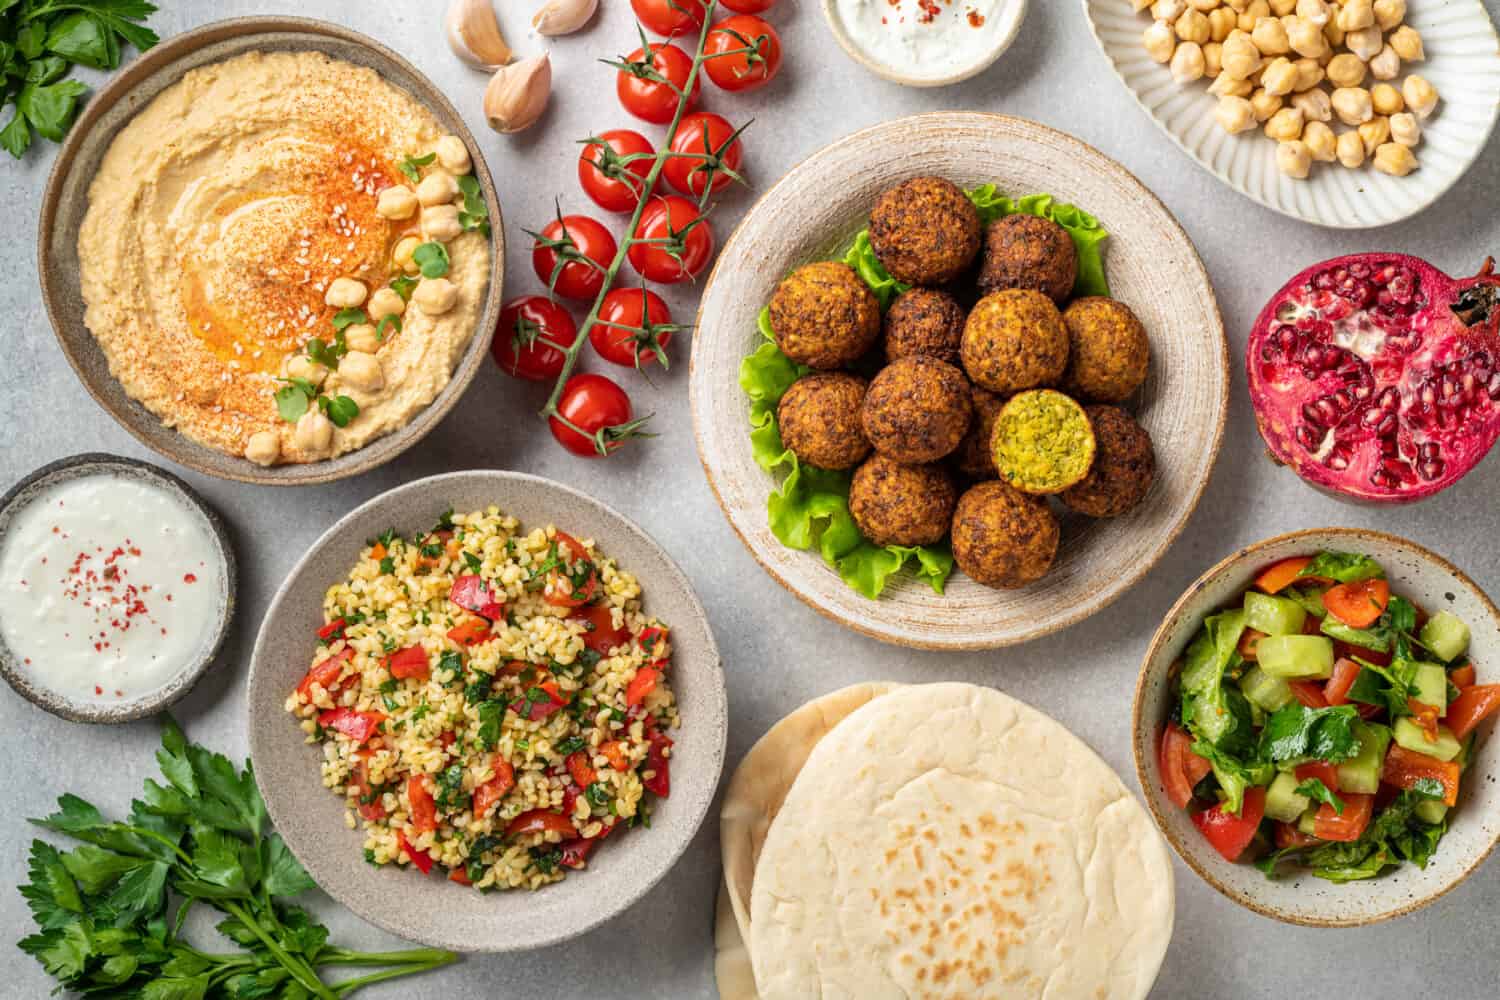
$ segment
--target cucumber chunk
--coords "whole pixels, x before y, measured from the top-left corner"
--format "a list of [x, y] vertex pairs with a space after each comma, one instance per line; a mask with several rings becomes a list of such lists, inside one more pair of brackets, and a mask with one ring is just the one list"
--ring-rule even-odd
[[1246, 627], [1271, 635], [1295, 634], [1300, 633], [1308, 614], [1297, 602], [1284, 598], [1250, 591], [1245, 594], [1244, 605]]
[[1299, 831], [1305, 835], [1312, 836], [1316, 836], [1316, 816], [1319, 809], [1310, 806], [1297, 820], [1297, 827]]
[[1241, 689], [1252, 705], [1266, 712], [1274, 712], [1292, 701], [1294, 697], [1293, 692], [1284, 679], [1270, 675], [1257, 665], [1252, 667], [1239, 681]]
[[1436, 707], [1440, 717], [1445, 716], [1447, 708], [1447, 672], [1440, 664], [1421, 663], [1416, 666], [1413, 697], [1421, 703]]
[[1417, 818], [1426, 823], [1435, 824], [1443, 822], [1449, 808], [1446, 804], [1435, 799], [1424, 799], [1416, 804], [1414, 811]]
[[1309, 806], [1311, 801], [1308, 797], [1297, 793], [1298, 782], [1293, 774], [1281, 773], [1276, 776], [1267, 790], [1264, 809], [1265, 815], [1282, 822], [1295, 822]]
[[1257, 647], [1258, 666], [1266, 673], [1276, 677], [1303, 679], [1325, 679], [1331, 676], [1334, 660], [1332, 639], [1322, 636], [1297, 635], [1268, 636], [1260, 640]]
[[1459, 755], [1463, 748], [1451, 730], [1442, 725], [1438, 725], [1438, 738], [1436, 742], [1429, 741], [1426, 732], [1411, 717], [1403, 717], [1395, 721], [1393, 732], [1396, 742], [1405, 749], [1430, 756], [1443, 761], [1452, 761]]
[[1462, 655], [1467, 651], [1470, 639], [1470, 630], [1466, 623], [1445, 609], [1432, 616], [1422, 627], [1418, 637], [1422, 644], [1445, 662], [1451, 661]]
[[1382, 725], [1359, 721], [1351, 724], [1351, 729], [1360, 743], [1360, 750], [1356, 756], [1337, 765], [1337, 777], [1339, 790], [1359, 794], [1375, 794], [1379, 788], [1385, 757], [1391, 737], [1390, 729]]

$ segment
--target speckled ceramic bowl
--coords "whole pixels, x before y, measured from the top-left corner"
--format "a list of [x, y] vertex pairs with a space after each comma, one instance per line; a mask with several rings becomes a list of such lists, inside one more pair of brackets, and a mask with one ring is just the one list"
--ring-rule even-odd
[[128, 458], [101, 453], [85, 453], [58, 460], [36, 470], [9, 489], [0, 500], [0, 542], [4, 539], [13, 517], [42, 491], [61, 482], [102, 473], [137, 479], [174, 495], [184, 507], [202, 517], [216, 548], [223, 569], [218, 618], [208, 643], [187, 667], [158, 689], [125, 701], [109, 704], [76, 701], [36, 683], [20, 669], [11, 650], [0, 635], [0, 674], [19, 694], [50, 713], [73, 722], [121, 723], [153, 715], [184, 697], [215, 662], [235, 613], [236, 586], [236, 560], [226, 527], [219, 517], [187, 483], [154, 465]]
[[[493, 180], [476, 140], [446, 96], [402, 56], [361, 34], [333, 24], [295, 17], [245, 17], [215, 22], [168, 39], [129, 63], [86, 103], [58, 156], [46, 186], [38, 230], [38, 260], [44, 303], [62, 349], [91, 396], [142, 443], [166, 457], [210, 476], [267, 485], [298, 485], [328, 482], [363, 473], [392, 459], [425, 437], [456, 403], [484, 361], [500, 311], [505, 252], [503, 220]], [[322, 462], [266, 467], [198, 444], [169, 427], [129, 395], [111, 374], [103, 350], [85, 324], [77, 247], [79, 230], [88, 206], [87, 189], [114, 137], [147, 103], [190, 70], [252, 51], [310, 51], [374, 69], [386, 80], [415, 96], [451, 134], [458, 135], [473, 154], [473, 174], [480, 184], [491, 218], [491, 273], [476, 332], [452, 372], [450, 381], [431, 404], [398, 430], [344, 455]]]
[[1443, 558], [1417, 544], [1397, 536], [1361, 529], [1325, 528], [1280, 535], [1241, 549], [1203, 574], [1176, 602], [1152, 641], [1141, 670], [1134, 702], [1134, 752], [1138, 776], [1148, 805], [1165, 836], [1185, 862], [1218, 891], [1255, 912], [1290, 923], [1323, 927], [1348, 927], [1374, 923], [1407, 914], [1437, 899], [1478, 869], [1500, 839], [1500, 743], [1493, 721], [1480, 725], [1475, 758], [1465, 776], [1458, 804], [1450, 814], [1451, 827], [1425, 870], [1407, 863], [1375, 879], [1336, 885], [1308, 874], [1284, 874], [1271, 881], [1252, 865], [1226, 862], [1196, 829], [1185, 810], [1174, 807], [1163, 792], [1158, 756], [1159, 736], [1171, 709], [1170, 669], [1196, 635], [1205, 616], [1238, 598], [1259, 570], [1281, 559], [1327, 549], [1362, 553], [1377, 559], [1387, 572], [1393, 591], [1409, 597], [1429, 612], [1447, 609], [1468, 623], [1472, 631], [1471, 652], [1485, 682], [1497, 679], [1485, 673], [1500, 661], [1500, 610], [1468, 576]]
[[[310, 548], [272, 599], [254, 647], [249, 680], [249, 740], [255, 775], [277, 829], [320, 886], [355, 913], [390, 932], [431, 945], [464, 951], [518, 951], [554, 944], [583, 933], [625, 910], [665, 875], [686, 848], [708, 812], [722, 768], [727, 730], [726, 690], [719, 655], [704, 612], [683, 573], [647, 534], [615, 511], [573, 489], [530, 475], [492, 471], [444, 474], [410, 483], [376, 497], [343, 517]], [[362, 856], [363, 834], [346, 828], [344, 800], [323, 786], [320, 774], [321, 748], [306, 744], [296, 719], [283, 709], [285, 698], [303, 676], [314, 650], [324, 591], [346, 575], [367, 540], [392, 527], [406, 535], [429, 527], [445, 509], [474, 510], [494, 504], [528, 528], [553, 524], [579, 537], [588, 537], [640, 580], [646, 610], [671, 626], [673, 643], [672, 681], [683, 723], [674, 738], [671, 796], [658, 802], [651, 826], [612, 840], [591, 858], [589, 868], [536, 892], [514, 891], [483, 894], [437, 877], [423, 878], [414, 870], [367, 865]]]

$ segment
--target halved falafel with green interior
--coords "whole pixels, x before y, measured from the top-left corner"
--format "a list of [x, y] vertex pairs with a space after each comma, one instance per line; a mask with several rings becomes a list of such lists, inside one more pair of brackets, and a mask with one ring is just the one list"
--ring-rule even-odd
[[913, 464], [937, 461], [956, 449], [969, 427], [972, 408], [969, 383], [957, 367], [931, 357], [918, 355], [899, 359], [882, 369], [871, 382], [862, 407], [862, 424], [866, 437], [878, 452], [896, 461]]
[[953, 455], [954, 464], [963, 475], [973, 481], [979, 481], [996, 478], [998, 474], [995, 463], [991, 444], [995, 422], [1005, 402], [1005, 398], [976, 386], [971, 386], [971, 399], [973, 406], [973, 416], [969, 430]]
[[1094, 402], [1111, 403], [1125, 401], [1143, 383], [1148, 373], [1150, 353], [1149, 339], [1143, 325], [1130, 308], [1118, 300], [1100, 296], [1090, 296], [1073, 301], [1062, 314], [1070, 340], [1069, 365], [1063, 376], [1063, 386], [1077, 396]]
[[866, 458], [872, 449], [862, 429], [861, 411], [867, 389], [866, 381], [852, 374], [840, 372], [811, 373], [796, 381], [781, 398], [777, 410], [778, 425], [783, 443], [803, 463], [825, 469], [850, 469]]
[[949, 472], [938, 464], [910, 465], [896, 462], [877, 453], [860, 466], [852, 477], [848, 503], [856, 525], [865, 538], [878, 546], [897, 545], [906, 546], [936, 544], [948, 533], [958, 494]]
[[848, 265], [833, 260], [810, 263], [795, 271], [779, 284], [770, 303], [770, 323], [779, 348], [792, 360], [818, 369], [835, 369], [851, 363], [870, 350], [880, 336], [881, 320], [879, 303], [872, 291]]
[[998, 589], [1016, 589], [1041, 579], [1051, 568], [1058, 548], [1060, 533], [1057, 519], [1044, 499], [1022, 493], [1001, 480], [990, 480], [973, 486], [959, 498], [952, 518], [951, 533], [952, 550], [959, 569], [979, 583]]
[[915, 285], [940, 285], [957, 277], [977, 258], [981, 243], [981, 226], [977, 209], [961, 189], [947, 179], [927, 176], [912, 178], [880, 194], [871, 213], [869, 236], [873, 253], [896, 280]]
[[1077, 251], [1068, 232], [1055, 221], [1039, 216], [1019, 212], [996, 220], [985, 229], [983, 256], [978, 278], [979, 287], [987, 293], [1009, 289], [1029, 289], [1042, 292], [1059, 305], [1067, 299], [1077, 279], [1078, 265]]
[[996, 393], [1009, 394], [1056, 383], [1066, 369], [1069, 349], [1068, 331], [1055, 304], [1044, 294], [1030, 289], [1010, 289], [987, 295], [976, 304], [966, 320], [961, 346], [961, 358], [964, 369], [975, 384]]
[[1156, 469], [1153, 443], [1147, 431], [1125, 411], [1115, 406], [1095, 405], [1085, 408], [1097, 443], [1095, 456], [1088, 474], [1080, 481], [1060, 494], [1059, 499], [1069, 508], [1087, 516], [1099, 518], [1120, 516], [1134, 509], [1142, 502], [1153, 483]]
[[933, 289], [912, 288], [897, 297], [886, 312], [884, 320], [884, 352], [888, 361], [915, 355], [924, 355], [957, 365], [966, 315], [965, 311], [949, 293]]
[[1061, 492], [1081, 481], [1087, 474], [1094, 460], [1097, 447], [1092, 426], [1082, 406], [1070, 397], [1056, 390], [1040, 389], [1018, 394], [1006, 402], [996, 420], [992, 434], [992, 449], [999, 477], [1017, 489], [1030, 494], [1053, 494]]

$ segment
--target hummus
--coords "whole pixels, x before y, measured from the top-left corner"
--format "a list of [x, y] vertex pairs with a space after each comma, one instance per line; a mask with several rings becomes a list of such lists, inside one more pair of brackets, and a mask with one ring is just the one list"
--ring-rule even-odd
[[[350, 451], [405, 425], [443, 390], [476, 327], [491, 266], [487, 232], [452, 222], [465, 197], [453, 184], [469, 171], [469, 155], [414, 98], [369, 70], [314, 52], [252, 53], [191, 71], [153, 100], [115, 137], [92, 184], [78, 245], [86, 323], [104, 350], [113, 375], [131, 397], [197, 443], [264, 463], [317, 461]], [[445, 246], [448, 271], [427, 290], [411, 247], [431, 241]], [[307, 358], [311, 338], [353, 351], [338, 369], [315, 364]], [[353, 286], [371, 318], [336, 331], [334, 321]], [[276, 391], [303, 392], [308, 417], [277, 403]], [[372, 336], [375, 317], [394, 303], [403, 311]]]

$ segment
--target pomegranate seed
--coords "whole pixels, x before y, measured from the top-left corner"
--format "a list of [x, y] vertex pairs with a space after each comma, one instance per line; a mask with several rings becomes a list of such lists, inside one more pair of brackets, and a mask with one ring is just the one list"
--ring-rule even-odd
[[1395, 414], [1391, 413], [1386, 413], [1376, 429], [1377, 435], [1388, 435], [1394, 432], [1397, 427], [1397, 418]]
[[1356, 261], [1350, 263], [1348, 267], [1348, 273], [1357, 278], [1366, 278], [1370, 276], [1372, 272], [1371, 265], [1363, 261]]
[[1377, 399], [1377, 406], [1381, 409], [1390, 412], [1395, 412], [1398, 407], [1400, 398], [1399, 391], [1395, 386], [1389, 386], [1382, 391]]
[[1440, 460], [1434, 460], [1421, 463], [1418, 467], [1418, 471], [1422, 478], [1428, 481], [1434, 481], [1442, 476], [1444, 469], [1444, 463]]
[[1500, 372], [1496, 372], [1489, 380], [1486, 386], [1486, 391], [1491, 400], [1495, 400], [1500, 401]]
[[1435, 442], [1427, 442], [1418, 447], [1417, 453], [1420, 458], [1426, 460], [1431, 460], [1439, 457], [1440, 452], [1439, 447]]
[[1325, 464], [1336, 471], [1343, 471], [1348, 468], [1351, 460], [1351, 453], [1347, 446], [1338, 444], [1329, 454], [1326, 459]]
[[1315, 452], [1320, 444], [1321, 436], [1309, 426], [1305, 424], [1300, 426], [1295, 433], [1296, 440], [1309, 452]]

